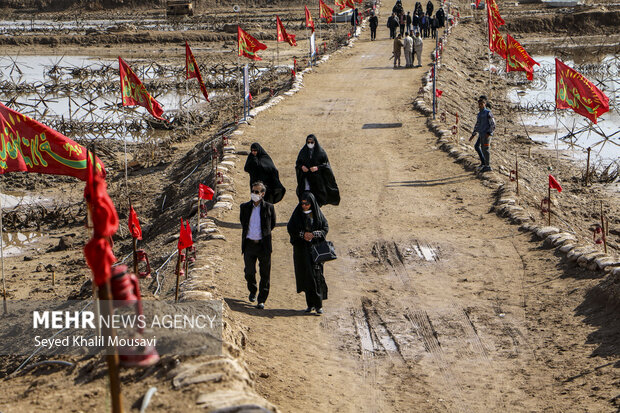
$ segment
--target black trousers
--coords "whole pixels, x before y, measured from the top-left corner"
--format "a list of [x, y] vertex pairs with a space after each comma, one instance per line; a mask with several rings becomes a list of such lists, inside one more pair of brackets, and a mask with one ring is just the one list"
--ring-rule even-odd
[[[244, 271], [248, 289], [251, 294], [256, 294], [258, 291], [258, 303], [264, 303], [269, 295], [270, 283], [271, 257], [271, 253], [266, 252], [262, 244], [263, 243], [255, 243], [249, 240], [248, 239], [244, 254], [244, 262], [245, 266]], [[256, 261], [259, 261], [260, 283], [257, 287], [256, 274]]]
[[393, 39], [396, 37], [396, 28], [394, 27], [390, 27], [390, 38]]
[[372, 27], [371, 25], [370, 29], [371, 33], [371, 40], [375, 40], [376, 39], [376, 35], [377, 27]]

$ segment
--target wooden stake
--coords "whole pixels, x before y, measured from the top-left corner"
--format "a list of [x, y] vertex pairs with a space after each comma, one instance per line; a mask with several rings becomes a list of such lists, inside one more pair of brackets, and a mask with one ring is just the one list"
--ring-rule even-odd
[[531, 159], [531, 147], [528, 147], [528, 159]]
[[201, 218], [201, 199], [199, 195], [198, 197], [198, 201], [197, 220], [197, 234], [201, 233], [200, 232]]
[[186, 248], [185, 251], [185, 266], [184, 264], [185, 274], [186, 279], [188, 276], [189, 251], [189, 248]]
[[601, 199], [600, 204], [600, 208], [601, 224], [601, 228], [603, 236], [604, 251], [607, 255], [607, 250], [606, 231], [605, 220], [604, 216], [603, 207], [603, 202]]
[[132, 242], [133, 248], [133, 269], [134, 275], [138, 276], [138, 266], [137, 247], [137, 240], [136, 238], [132, 238], [133, 240], [133, 244]]
[[552, 186], [548, 185], [548, 226], [550, 226], [551, 222], [551, 187]]
[[181, 250], [178, 250], [178, 254], [176, 268], [176, 283], [175, 298], [175, 302], [178, 302], [180, 278]]
[[587, 149], [587, 161], [585, 179], [585, 185], [588, 186], [589, 182], [590, 163], [590, 159], [591, 149], [589, 146]]
[[518, 161], [518, 157], [516, 154], [515, 159], [515, 170], [516, 188], [516, 193], [518, 197], [519, 195], [519, 176]]
[[55, 270], [53, 270], [52, 273], [52, 286], [55, 286]]
[[[113, 349], [113, 354], [106, 355], [106, 360], [108, 368], [108, 373], [110, 381], [110, 387], [112, 403], [112, 413], [123, 413], [123, 409], [119, 375], [119, 358], [115, 348], [110, 346], [108, 348], [108, 352]], [[102, 304], [103, 316], [106, 317], [110, 317], [113, 313], [110, 281], [107, 281], [99, 290], [99, 299]], [[107, 340], [111, 341], [114, 340], [115, 332], [113, 328], [109, 328], [104, 325], [103, 332], [104, 337], [111, 337]]]

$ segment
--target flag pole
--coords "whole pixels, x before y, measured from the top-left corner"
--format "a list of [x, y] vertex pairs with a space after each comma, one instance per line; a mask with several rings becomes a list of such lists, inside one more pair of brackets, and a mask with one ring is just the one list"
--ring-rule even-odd
[[276, 62], [276, 66], [279, 66], [279, 42], [276, 38], [276, 53], [277, 57]]
[[8, 313], [6, 297], [6, 286], [4, 268], [4, 263], [3, 246], [4, 242], [3, 237], [3, 223], [2, 219], [3, 213], [2, 208], [1, 195], [0, 197], [0, 253], [1, 269], [2, 279], [3, 301], [3, 313], [6, 314]]
[[177, 249], [178, 253], [176, 268], [176, 281], [175, 298], [175, 302], [178, 302], [179, 289], [180, 279], [181, 251]]
[[551, 185], [548, 184], [548, 226], [550, 226], [551, 220]]
[[[198, 199], [197, 220], [197, 234], [201, 233], [200, 232], [201, 218], [201, 203], [200, 192], [199, 190]], [[200, 183], [199, 184], [200, 186]]]

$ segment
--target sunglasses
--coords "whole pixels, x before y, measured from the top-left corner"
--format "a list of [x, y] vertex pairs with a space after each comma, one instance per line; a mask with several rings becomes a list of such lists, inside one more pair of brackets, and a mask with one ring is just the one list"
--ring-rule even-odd
[[305, 201], [301, 201], [300, 204], [303, 205], [310, 205], [310, 203]]
[[251, 193], [256, 194], [260, 194], [263, 193], [259, 190], [252, 190]]

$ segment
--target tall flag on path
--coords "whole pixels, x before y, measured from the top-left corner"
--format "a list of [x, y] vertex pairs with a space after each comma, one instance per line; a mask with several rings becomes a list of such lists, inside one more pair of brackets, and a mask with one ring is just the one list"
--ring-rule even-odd
[[197, 78], [201, 90], [206, 100], [210, 102], [206, 88], [202, 79], [198, 65], [188, 44], [186, 40], [186, 79]]
[[556, 58], [555, 60], [556, 68], [556, 109], [571, 109], [589, 119], [596, 124], [597, 118], [604, 113], [609, 111], [609, 98], [599, 89], [583, 75], [568, 66]]
[[309, 9], [308, 10], [307, 6], [304, 6], [305, 10], [305, 26], [312, 29], [312, 32], [314, 32], [315, 28], [314, 22], [311, 15]]
[[259, 51], [267, 49], [267, 46], [261, 43], [238, 26], [238, 56], [244, 56], [250, 59], [255, 60], [263, 60], [255, 53]]
[[494, 25], [497, 26], [505, 25], [505, 21], [504, 20], [501, 16], [496, 2], [495, 0], [487, 0], [487, 9], [489, 14], [489, 18], [493, 20]]
[[327, 23], [331, 23], [333, 19], [332, 17], [334, 13], [334, 10], [328, 6], [322, 1], [324, 0], [319, 0], [319, 5], [320, 13], [319, 17], [321, 18], [325, 18], [327, 22]]
[[[87, 164], [92, 164], [93, 160], [92, 152], [87, 158], [87, 149], [58, 132], [0, 103], [0, 169], [0, 174], [19, 171], [72, 176], [84, 181], [88, 180]], [[105, 176], [104, 164], [97, 158], [96, 162], [97, 172]]]
[[163, 110], [158, 102], [148, 93], [140, 80], [133, 71], [123, 60], [119, 55], [119, 66], [122, 97], [122, 106], [134, 106], [136, 105], [145, 107], [149, 113], [156, 118], [167, 122], [167, 120], [161, 117]]
[[495, 52], [505, 60], [507, 56], [507, 50], [506, 43], [503, 37], [493, 22], [490, 16], [490, 9], [487, 9], [488, 19], [489, 48], [491, 52]]
[[540, 65], [534, 60], [531, 57], [518, 41], [517, 42], [509, 33], [507, 36], [507, 46], [506, 69], [507, 72], [516, 71], [523, 71], [527, 73], [527, 79], [531, 81], [533, 78], [533, 65]]
[[199, 197], [200, 199], [209, 200], [213, 200], [214, 190], [208, 186], [201, 183], [199, 183]]
[[287, 33], [278, 15], [276, 15], [277, 31], [277, 41], [280, 42], [285, 42], [289, 43], [289, 45], [293, 46], [297, 46], [297, 44], [295, 39], [295, 35]]

